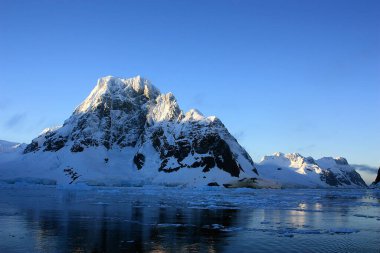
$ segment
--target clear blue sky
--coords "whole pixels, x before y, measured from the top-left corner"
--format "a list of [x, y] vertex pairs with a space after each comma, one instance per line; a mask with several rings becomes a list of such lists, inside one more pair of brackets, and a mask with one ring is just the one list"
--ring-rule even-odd
[[184, 110], [195, 107], [205, 114], [218, 116], [257, 162], [264, 155], [277, 151], [296, 152], [318, 158], [322, 156], [344, 156], [352, 163], [376, 166], [380, 164], [380, 0], [341, 0], [211, 1], [140, 1], [105, 1], [0, 0], [0, 139], [29, 142], [45, 127], [62, 124], [80, 102], [89, 94], [99, 77], [107, 75], [131, 77], [139, 74], [149, 79], [164, 92], [173, 92]]

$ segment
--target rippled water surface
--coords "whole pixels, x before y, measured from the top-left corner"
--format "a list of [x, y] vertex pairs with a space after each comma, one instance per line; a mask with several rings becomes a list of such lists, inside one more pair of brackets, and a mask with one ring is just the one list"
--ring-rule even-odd
[[380, 191], [368, 190], [264, 190], [238, 189], [190, 189], [153, 187], [141, 188], [97, 188], [72, 190], [43, 186], [39, 187], [2, 185], [0, 189], [0, 253], [21, 252], [269, 252], [380, 252]]

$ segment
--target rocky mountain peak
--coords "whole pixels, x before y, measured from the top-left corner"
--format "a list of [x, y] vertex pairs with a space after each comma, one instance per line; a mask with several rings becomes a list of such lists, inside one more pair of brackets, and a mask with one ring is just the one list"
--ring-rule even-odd
[[334, 158], [336, 164], [341, 165], [349, 165], [346, 158], [340, 157], [336, 157], [338, 158]]
[[[147, 80], [139, 76], [127, 79], [108, 76], [99, 79], [96, 86], [82, 104], [76, 108], [71, 117], [64, 122], [63, 126], [45, 131], [27, 146], [23, 153], [40, 152], [59, 152], [63, 149], [72, 153], [84, 153], [94, 149], [111, 151], [116, 150], [129, 153], [129, 157], [124, 158], [136, 168], [147, 173], [152, 169], [157, 173], [169, 173], [179, 171], [186, 174], [190, 170], [200, 170], [203, 174], [212, 171], [216, 176], [215, 169], [220, 169], [234, 177], [245, 175], [244, 180], [251, 180], [257, 173], [252, 160], [248, 154], [228, 131], [220, 120], [213, 116], [205, 117], [198, 111], [194, 109], [184, 114], [172, 93], [163, 94]], [[206, 176], [202, 176], [200, 180], [209, 181]]]
[[291, 153], [285, 154], [280, 152], [276, 152], [271, 156], [264, 156], [264, 157], [261, 162], [263, 164], [275, 164], [279, 166], [288, 166], [297, 168], [301, 168], [302, 171], [306, 166], [307, 166], [315, 164], [314, 158], [310, 157], [305, 157], [298, 153]]
[[156, 105], [156, 100], [160, 95], [160, 91], [147, 80], [139, 76], [127, 79], [108, 76], [99, 79], [95, 87], [90, 94], [75, 110], [71, 117], [65, 121], [62, 127], [46, 131], [32, 142], [25, 150], [26, 153], [42, 149], [44, 151], [56, 151], [66, 146], [71, 146], [71, 152], [81, 152], [85, 147], [94, 146], [92, 147], [103, 146], [109, 149], [115, 145], [121, 148], [135, 145], [143, 131], [147, 118], [148, 111]]
[[304, 161], [304, 157], [301, 154], [297, 153], [288, 153], [290, 154], [286, 154], [285, 157], [292, 161], [296, 162], [297, 161]]
[[150, 83], [150, 81], [139, 76], [134, 77], [126, 79], [114, 77], [110, 76], [99, 78], [97, 84], [88, 97], [85, 99], [83, 103], [76, 108], [74, 114], [82, 114], [90, 111], [94, 111], [102, 105], [107, 104], [111, 106], [115, 106], [115, 109], [120, 109], [116, 106], [127, 100], [142, 99], [138, 97], [143, 97], [149, 100], [154, 100], [160, 93], [160, 91]]
[[166, 94], [162, 94], [157, 97], [155, 101], [155, 105], [150, 107], [150, 111], [147, 117], [148, 117], [148, 123], [151, 125], [157, 122], [168, 121], [179, 121], [183, 116], [183, 114], [177, 102], [177, 101], [172, 93], [168, 93]]
[[185, 115], [184, 119], [182, 120], [187, 121], [200, 121], [205, 119], [205, 117], [202, 113], [195, 109], [190, 109]]
[[350, 166], [345, 158], [341, 157], [335, 157], [337, 158], [329, 157], [324, 157], [322, 158], [317, 160], [317, 162], [321, 167], [326, 168], [332, 169], [335, 168], [342, 170], [354, 170], [354, 168]]

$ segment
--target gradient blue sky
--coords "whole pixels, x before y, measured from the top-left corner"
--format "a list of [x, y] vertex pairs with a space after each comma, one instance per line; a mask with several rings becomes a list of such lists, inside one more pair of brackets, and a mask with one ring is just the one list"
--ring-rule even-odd
[[296, 152], [318, 158], [324, 156], [345, 156], [350, 163], [380, 166], [380, 0], [341, 0], [197, 1], [100, 1], [36, 0], [32, 1], [0, 0], [0, 139], [29, 142], [45, 127], [62, 124], [80, 102], [89, 94], [99, 77], [107, 75], [131, 77], [139, 74], [149, 79], [164, 92], [173, 92], [184, 110], [195, 107], [205, 114], [218, 116], [257, 162], [264, 155], [277, 151]]

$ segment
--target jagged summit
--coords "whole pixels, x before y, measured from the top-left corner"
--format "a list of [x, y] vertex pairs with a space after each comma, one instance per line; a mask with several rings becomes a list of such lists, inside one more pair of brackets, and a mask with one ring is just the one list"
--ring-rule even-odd
[[150, 125], [154, 124], [155, 122], [168, 121], [178, 121], [182, 119], [183, 115], [183, 113], [180, 108], [178, 104], [176, 99], [172, 93], [168, 93], [166, 94], [162, 94], [157, 97], [155, 103], [155, 105], [151, 107], [147, 117], [148, 121]]
[[26, 153], [42, 149], [44, 151], [57, 151], [66, 146], [71, 146], [71, 152], [81, 152], [85, 147], [94, 146], [103, 146], [109, 149], [116, 147], [123, 148], [128, 146], [134, 147], [144, 133], [148, 132], [147, 127], [153, 126], [163, 122], [208, 124], [218, 122], [217, 118], [213, 116], [209, 117], [205, 117], [197, 109], [192, 109], [185, 114], [180, 108], [175, 97], [172, 93], [163, 94], [146, 79], [139, 76], [131, 78], [119, 78], [111, 76], [107, 76], [99, 79], [95, 87], [90, 94], [74, 111], [71, 117], [65, 121], [63, 125], [59, 127], [45, 129], [39, 137], [32, 141], [25, 151]]
[[205, 119], [205, 117], [202, 113], [195, 109], [190, 109], [186, 114], [184, 120], [184, 121], [203, 120]]
[[[107, 76], [98, 79], [97, 84], [88, 97], [84, 101], [83, 103], [76, 108], [74, 113], [77, 114], [84, 113], [90, 110], [95, 110], [102, 102], [113, 101], [121, 101], [129, 98], [133, 99], [137, 95], [135, 94], [141, 95], [148, 99], [155, 99], [160, 93], [159, 89], [153, 86], [150, 81], [146, 79], [139, 76], [127, 79], [123, 78], [119, 78], [111, 76]], [[112, 102], [110, 105], [113, 106]]]

